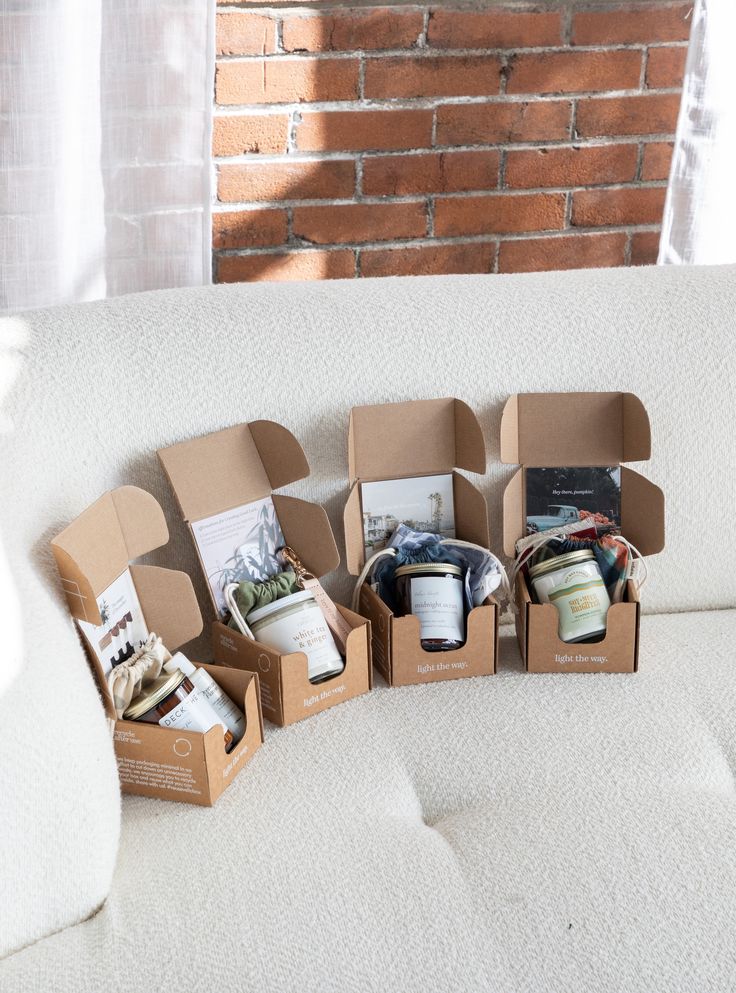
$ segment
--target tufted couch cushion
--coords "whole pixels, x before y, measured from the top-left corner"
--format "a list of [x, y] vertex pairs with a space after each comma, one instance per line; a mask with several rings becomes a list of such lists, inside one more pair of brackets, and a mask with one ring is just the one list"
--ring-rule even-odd
[[[104, 908], [91, 919], [8, 958], [0, 968], [1, 989], [114, 990], [166, 969], [167, 984], [185, 989], [332, 990], [646, 990], [721, 989], [736, 964], [723, 922], [734, 923], [734, 653], [736, 580], [725, 544], [716, 549], [715, 530], [729, 520], [736, 455], [731, 423], [736, 378], [731, 336], [736, 270], [726, 267], [229, 287], [148, 294], [23, 316], [30, 339], [21, 376], [8, 405], [15, 426], [0, 450], [7, 472], [0, 498], [10, 561], [18, 580], [28, 636], [25, 667], [0, 700], [0, 786], [5, 802], [3, 893], [18, 893], [22, 915], [3, 903], [0, 930], [8, 950], [85, 919], [110, 891]], [[500, 494], [514, 468], [497, 464], [501, 404], [511, 391], [629, 389], [641, 396], [653, 420], [653, 459], [639, 468], [664, 488], [667, 498], [668, 550], [653, 560], [643, 629], [641, 671], [637, 677], [524, 676], [509, 634], [499, 677], [375, 693], [289, 729], [270, 732], [266, 746], [212, 811], [136, 798], [126, 799], [116, 873], [109, 883], [117, 844], [118, 802], [112, 751], [90, 677], [69, 623], [46, 548], [47, 538], [104, 490], [130, 481], [150, 490], [165, 505], [173, 540], [149, 560], [197, 572], [191, 545], [155, 459], [155, 448], [242, 420], [265, 416], [282, 421], [302, 440], [313, 475], [289, 491], [326, 504], [337, 533], [347, 488], [345, 433], [351, 404], [457, 394], [477, 409], [487, 438], [491, 468], [478, 483], [489, 498], [494, 549], [500, 552]], [[32, 699], [38, 733], [31, 748], [20, 745]], [[351, 582], [341, 570], [330, 583], [345, 597]]]

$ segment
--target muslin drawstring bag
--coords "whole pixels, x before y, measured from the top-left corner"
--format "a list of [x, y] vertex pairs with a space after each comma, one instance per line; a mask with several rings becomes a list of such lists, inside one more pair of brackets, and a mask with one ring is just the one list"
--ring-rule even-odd
[[121, 718], [133, 699], [141, 692], [142, 688], [160, 675], [163, 664], [171, 659], [171, 655], [163, 644], [162, 639], [152, 632], [144, 644], [130, 658], [114, 668], [107, 676], [107, 681], [118, 718]]

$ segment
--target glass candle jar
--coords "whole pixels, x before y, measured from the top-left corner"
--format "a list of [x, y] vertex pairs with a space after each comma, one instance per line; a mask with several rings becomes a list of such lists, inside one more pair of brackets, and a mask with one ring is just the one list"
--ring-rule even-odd
[[196, 687], [183, 672], [177, 670], [173, 673], [164, 675], [153, 680], [132, 701], [122, 716], [127, 720], [137, 720], [165, 727], [204, 733], [216, 725], [222, 727], [226, 751], [230, 751], [234, 743], [233, 735], [220, 720], [200, 689]]
[[464, 570], [458, 566], [446, 563], [425, 563], [399, 566], [395, 571], [396, 595], [404, 613], [417, 616], [420, 624], [420, 642], [425, 651], [446, 651], [459, 649], [465, 642], [465, 617]]
[[583, 549], [556, 556], [530, 567], [529, 573], [531, 584], [539, 603], [553, 603], [559, 614], [558, 635], [561, 641], [569, 643], [598, 640], [605, 635], [610, 601], [599, 567], [592, 550]]
[[308, 662], [308, 676], [311, 683], [321, 682], [338, 674], [344, 669], [344, 661], [337, 647], [324, 615], [313, 596], [307, 589], [279, 599], [265, 606], [251, 611], [245, 619], [256, 638], [280, 653], [304, 652]]

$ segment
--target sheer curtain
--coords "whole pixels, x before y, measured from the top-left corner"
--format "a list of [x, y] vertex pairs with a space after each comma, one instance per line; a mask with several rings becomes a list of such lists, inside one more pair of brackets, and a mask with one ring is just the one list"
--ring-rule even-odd
[[683, 95], [660, 241], [659, 262], [680, 264], [736, 263], [736, 0], [695, 0]]
[[214, 51], [214, 0], [0, 0], [0, 311], [8, 312], [153, 288], [203, 284], [211, 279], [210, 188], [210, 139]]

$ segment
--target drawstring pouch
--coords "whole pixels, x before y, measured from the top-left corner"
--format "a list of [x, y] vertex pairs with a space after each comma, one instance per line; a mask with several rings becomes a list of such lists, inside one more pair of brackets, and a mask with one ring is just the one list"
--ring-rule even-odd
[[252, 611], [298, 591], [297, 576], [293, 570], [287, 569], [266, 580], [260, 581], [243, 581], [226, 585], [224, 591], [225, 600], [230, 610], [231, 615], [228, 626], [253, 639], [253, 635], [244, 618]]
[[395, 614], [401, 613], [395, 597], [395, 570], [403, 565], [429, 563], [444, 563], [456, 565], [463, 569], [465, 574], [465, 597], [468, 610], [483, 603], [486, 598], [501, 587], [505, 599], [509, 592], [508, 580], [503, 565], [491, 552], [475, 544], [452, 538], [442, 539], [434, 533], [416, 531], [401, 523], [390, 538], [386, 548], [374, 554], [366, 563], [357, 580], [352, 601], [352, 610], [358, 611], [361, 588], [367, 580], [378, 595]]
[[622, 602], [628, 582], [631, 578], [636, 584], [638, 589], [642, 588], [647, 578], [648, 571], [645, 561], [636, 547], [621, 535], [605, 535], [599, 538], [585, 538], [569, 534], [551, 534], [542, 532], [531, 545], [527, 543], [517, 556], [510, 579], [513, 584], [521, 569], [563, 554], [589, 548], [594, 554], [610, 599], [612, 603]]
[[142, 688], [159, 676], [164, 663], [171, 659], [171, 655], [163, 644], [162, 639], [151, 632], [148, 639], [131, 657], [114, 668], [107, 676], [107, 682], [118, 718], [122, 718], [124, 712], [134, 698], [141, 692]]

